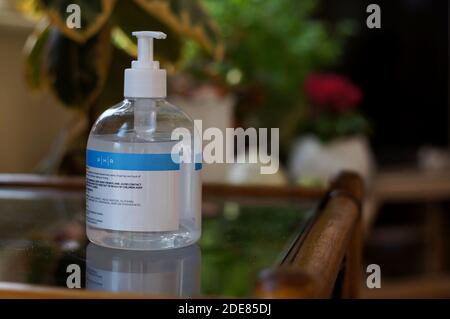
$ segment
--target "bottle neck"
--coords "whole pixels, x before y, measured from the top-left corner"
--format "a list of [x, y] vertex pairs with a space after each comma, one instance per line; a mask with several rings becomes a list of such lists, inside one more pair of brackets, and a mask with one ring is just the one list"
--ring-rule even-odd
[[133, 97], [126, 97], [125, 95], [124, 99], [133, 103], [133, 104], [137, 102], [138, 101], [140, 101], [141, 106], [142, 105], [146, 102], [150, 103], [152, 101], [163, 101], [166, 99], [162, 97], [149, 98]]
[[136, 133], [137, 137], [144, 139], [149, 139], [153, 135], [157, 128], [157, 114], [158, 102], [162, 98], [131, 98], [133, 99], [128, 99], [134, 107], [134, 129]]

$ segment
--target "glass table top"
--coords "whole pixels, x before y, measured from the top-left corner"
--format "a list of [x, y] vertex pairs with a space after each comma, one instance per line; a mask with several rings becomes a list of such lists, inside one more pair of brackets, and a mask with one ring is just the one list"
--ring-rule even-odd
[[[218, 296], [241, 297], [251, 296], [258, 273], [262, 269], [276, 265], [280, 262], [298, 234], [304, 230], [314, 214], [315, 202], [305, 203], [284, 200], [264, 202], [258, 199], [205, 198], [203, 205], [202, 237], [196, 245], [179, 249], [163, 251], [130, 251], [105, 248], [89, 243], [84, 232], [84, 192], [33, 188], [27, 189], [1, 188], [0, 193], [0, 282], [26, 283], [59, 287], [80, 283], [82, 289], [104, 291], [154, 294], [170, 296]], [[71, 276], [79, 271], [80, 278]]]

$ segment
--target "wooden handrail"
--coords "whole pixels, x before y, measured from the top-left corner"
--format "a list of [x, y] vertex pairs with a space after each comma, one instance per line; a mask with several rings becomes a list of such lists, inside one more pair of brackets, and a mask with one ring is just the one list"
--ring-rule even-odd
[[[308, 199], [320, 199], [324, 194], [326, 190], [319, 188], [306, 188], [295, 186], [270, 186], [248, 185], [236, 185], [213, 183], [203, 184], [203, 194], [207, 196], [218, 196], [222, 197], [227, 196], [245, 197], [248, 196], [257, 197], [287, 198], [307, 200]], [[0, 188], [10, 187], [39, 188], [48, 188], [66, 190], [84, 190], [85, 186], [85, 178], [80, 176], [71, 177], [61, 176], [34, 175], [32, 174], [0, 174]]]
[[43, 175], [29, 174], [0, 174], [0, 188], [12, 187], [43, 188], [51, 188], [65, 190], [80, 190], [84, 189], [85, 185], [85, 181], [84, 177], [76, 177], [54, 176]]
[[93, 298], [94, 299], [143, 299], [166, 298], [171, 298], [167, 296], [147, 295], [131, 293], [120, 293], [100, 291], [91, 291], [83, 289], [75, 289], [59, 288], [36, 285], [17, 283], [0, 282], [0, 299], [12, 298], [25, 299], [87, 299]]
[[[358, 175], [348, 172], [344, 172], [330, 185], [329, 194], [336, 194], [328, 197], [311, 228], [304, 238], [299, 238], [302, 242], [297, 245], [299, 249], [291, 251], [279, 269], [268, 270], [260, 278], [256, 291], [257, 296], [263, 297], [267, 296], [283, 298], [287, 297], [328, 298], [332, 296], [334, 287], [345, 258], [347, 259], [344, 265], [347, 271], [344, 275], [344, 287], [347, 291], [342, 293], [346, 297], [354, 297], [357, 292], [353, 291], [359, 286], [360, 256], [361, 250], [359, 232], [360, 226], [361, 202], [363, 198], [363, 181]], [[350, 272], [354, 273], [350, 278]]]

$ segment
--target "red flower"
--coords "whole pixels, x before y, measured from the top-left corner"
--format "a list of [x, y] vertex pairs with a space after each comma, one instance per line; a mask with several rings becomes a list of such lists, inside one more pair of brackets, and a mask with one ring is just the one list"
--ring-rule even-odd
[[361, 102], [362, 96], [361, 90], [346, 78], [336, 74], [310, 74], [305, 81], [305, 91], [312, 104], [319, 109], [323, 111], [328, 111], [336, 113], [342, 113], [353, 110]]

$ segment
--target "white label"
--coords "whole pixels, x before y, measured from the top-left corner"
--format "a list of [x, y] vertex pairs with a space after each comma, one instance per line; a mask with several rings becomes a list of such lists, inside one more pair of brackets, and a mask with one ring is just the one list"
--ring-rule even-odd
[[161, 231], [178, 231], [180, 218], [181, 204], [180, 171], [176, 164], [167, 162], [168, 154], [133, 154], [111, 153], [88, 150], [87, 159], [86, 184], [86, 201], [87, 221], [88, 225], [98, 228], [123, 231], [140, 231], [144, 232]]

